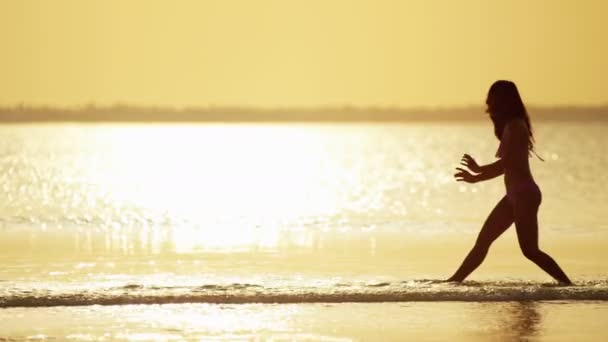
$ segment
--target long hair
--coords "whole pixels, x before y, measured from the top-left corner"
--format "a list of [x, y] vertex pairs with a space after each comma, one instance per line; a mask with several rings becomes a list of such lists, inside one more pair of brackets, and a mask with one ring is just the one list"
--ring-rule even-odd
[[527, 126], [529, 134], [528, 145], [528, 150], [534, 152], [534, 138], [529, 116], [516, 86], [513, 82], [505, 80], [498, 80], [492, 84], [488, 92], [487, 103], [490, 107], [490, 114], [494, 127], [494, 134], [500, 141], [507, 123], [513, 119], [518, 118], [523, 119]]

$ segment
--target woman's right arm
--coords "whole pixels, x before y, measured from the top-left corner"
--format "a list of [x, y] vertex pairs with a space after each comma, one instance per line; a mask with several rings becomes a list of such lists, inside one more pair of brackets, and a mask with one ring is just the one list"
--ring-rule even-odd
[[504, 174], [504, 168], [503, 164], [502, 159], [499, 159], [493, 163], [485, 165], [479, 167], [479, 174], [474, 176], [477, 182], [488, 180], [499, 176]]
[[504, 164], [502, 158], [493, 163], [485, 165], [478, 165], [474, 158], [468, 154], [464, 154], [461, 161], [461, 165], [467, 167], [473, 174], [472, 180], [477, 181], [482, 181], [494, 178], [503, 174], [504, 172]]
[[511, 123], [509, 123], [505, 128], [503, 132], [499, 148], [499, 152], [497, 155], [500, 159], [492, 163], [478, 167], [478, 173], [475, 177], [477, 181], [483, 181], [491, 179], [499, 176], [504, 174], [505, 168], [508, 164], [509, 160], [505, 160], [511, 153], [511, 149], [512, 140], [510, 131], [511, 131], [510, 127]]
[[504, 170], [503, 164], [501, 159], [491, 164], [480, 166], [476, 165], [475, 169], [480, 173], [475, 174], [468, 170], [458, 167], [456, 169], [457, 172], [454, 176], [457, 181], [463, 181], [469, 183], [475, 183], [491, 179], [503, 174]]

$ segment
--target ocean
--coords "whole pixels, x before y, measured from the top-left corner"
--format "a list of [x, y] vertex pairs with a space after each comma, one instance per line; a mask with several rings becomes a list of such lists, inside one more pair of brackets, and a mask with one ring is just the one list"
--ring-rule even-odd
[[120, 124], [100, 123], [0, 124], [0, 340], [312, 340], [518, 340], [605, 340], [608, 336], [603, 325], [608, 317], [608, 172], [608, 123], [600, 121], [542, 121], [534, 122], [538, 154], [545, 160], [531, 159], [531, 168], [544, 196], [539, 215], [541, 248], [554, 257], [576, 284], [561, 287], [520, 253], [513, 227], [494, 243], [484, 264], [462, 284], [444, 283], [465, 257], [487, 215], [504, 194], [502, 178], [475, 184], [457, 183], [452, 177], [463, 153], [470, 153], [481, 163], [492, 162], [498, 144], [489, 121], [376, 123], [241, 123]]

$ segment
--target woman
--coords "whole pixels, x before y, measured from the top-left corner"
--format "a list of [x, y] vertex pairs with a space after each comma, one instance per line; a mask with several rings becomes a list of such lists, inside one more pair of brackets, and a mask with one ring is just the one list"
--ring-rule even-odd
[[486, 102], [487, 112], [492, 120], [496, 137], [501, 141], [496, 155], [499, 159], [493, 163], [481, 166], [468, 154], [464, 154], [460, 163], [469, 170], [458, 167], [455, 176], [456, 180], [472, 183], [488, 180], [504, 174], [506, 194], [498, 203], [487, 218], [478, 236], [476, 243], [456, 272], [448, 281], [461, 282], [482, 263], [492, 243], [514, 222], [520, 247], [524, 255], [536, 264], [560, 283], [569, 286], [571, 281], [555, 261], [538, 247], [538, 227], [537, 214], [541, 199], [541, 193], [531, 174], [528, 157], [533, 150], [534, 141], [529, 118], [514, 82], [499, 80], [494, 83], [489, 90]]

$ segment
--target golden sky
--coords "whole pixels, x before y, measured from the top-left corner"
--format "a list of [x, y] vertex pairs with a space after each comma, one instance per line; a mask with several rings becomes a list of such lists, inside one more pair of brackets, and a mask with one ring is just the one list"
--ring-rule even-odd
[[140, 105], [202, 106], [217, 105], [289, 106], [354, 105], [440, 106], [482, 104], [488, 87], [494, 79], [503, 78], [515, 80], [528, 104], [608, 104], [608, 19], [608, 1], [568, 0], [518, 0], [512, 1], [456, 0], [191, 0], [158, 1], [146, 0], [1, 0], [0, 8], [0, 105], [19, 104], [73, 106], [94, 103], [105, 105], [118, 102]]

